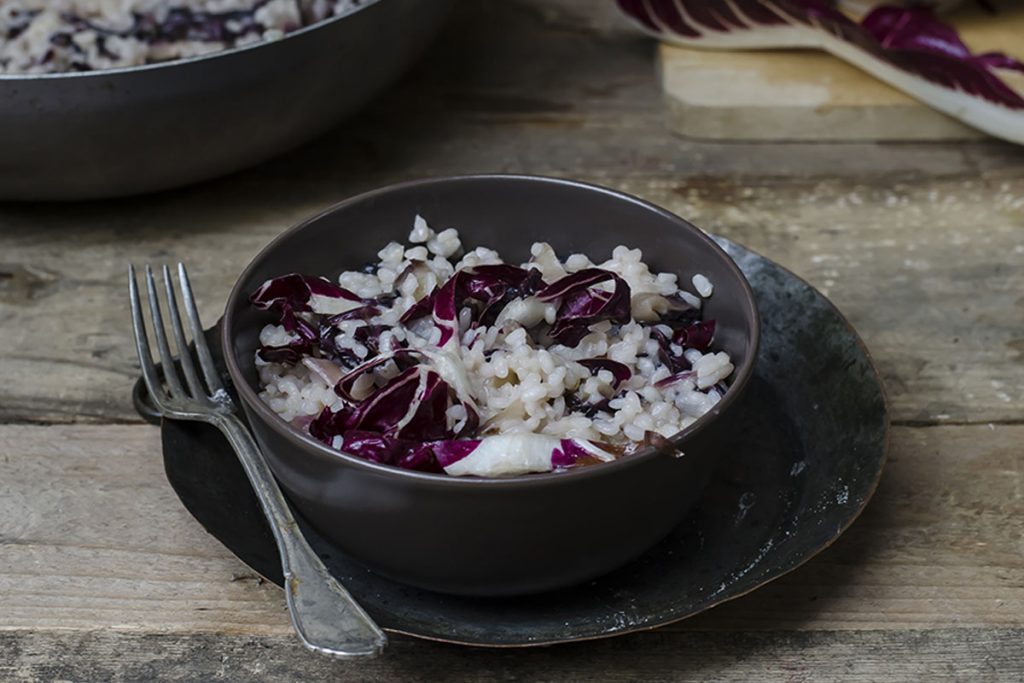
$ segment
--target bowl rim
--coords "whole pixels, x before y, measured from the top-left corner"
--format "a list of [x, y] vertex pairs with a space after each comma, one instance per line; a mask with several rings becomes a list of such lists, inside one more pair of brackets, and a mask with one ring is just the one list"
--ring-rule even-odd
[[559, 472], [533, 473], [503, 477], [457, 477], [446, 474], [422, 472], [369, 461], [330, 447], [293, 427], [263, 402], [245, 379], [233, 350], [234, 326], [233, 303], [242, 298], [247, 300], [250, 293], [240, 288], [256, 265], [272, 256], [280, 243], [324, 218], [355, 204], [378, 200], [394, 192], [437, 185], [494, 181], [557, 186], [598, 193], [654, 213], [679, 229], [690, 231], [716, 256], [722, 260], [740, 284], [743, 295], [742, 304], [753, 323], [748, 355], [736, 369], [732, 383], [720, 402], [689, 426], [667, 439], [679, 452], [684, 452], [680, 446], [721, 417], [740, 397], [754, 371], [760, 346], [761, 319], [753, 289], [735, 261], [701, 229], [679, 216], [650, 202], [615, 189], [577, 180], [538, 175], [494, 173], [431, 177], [391, 184], [344, 199], [283, 231], [255, 255], [239, 275], [227, 299], [223, 316], [221, 341], [224, 360], [238, 396], [245, 405], [259, 416], [267, 426], [294, 446], [369, 472], [434, 485], [457, 487], [471, 486], [504, 487], [555, 485], [607, 474], [639, 465], [655, 457], [671, 457], [658, 448], [649, 447], [629, 456], [592, 467], [572, 468]]
[[80, 72], [28, 73], [0, 73], [0, 83], [9, 82], [74, 80], [133, 74], [166, 70], [176, 67], [230, 57], [237, 54], [281, 44], [309, 33], [325, 28], [381, 3], [386, 0], [363, 0], [362, 4], [352, 7], [344, 13], [308, 25], [287, 33], [277, 40], [261, 40], [248, 44], [216, 51], [205, 54], [186, 57], [155, 63]]

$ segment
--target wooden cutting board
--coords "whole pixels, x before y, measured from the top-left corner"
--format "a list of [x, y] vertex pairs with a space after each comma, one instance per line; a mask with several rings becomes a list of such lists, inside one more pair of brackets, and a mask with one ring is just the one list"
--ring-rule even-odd
[[[721, 140], [820, 141], [916, 141], [982, 139], [986, 135], [936, 111], [830, 55], [813, 51], [706, 51], [661, 45], [659, 51], [659, 74], [669, 109], [670, 126], [678, 133], [693, 138]], [[1001, 16], [993, 19], [970, 7], [950, 17], [974, 52], [999, 50], [1017, 54], [1024, 53], [1024, 7], [1001, 8]]]

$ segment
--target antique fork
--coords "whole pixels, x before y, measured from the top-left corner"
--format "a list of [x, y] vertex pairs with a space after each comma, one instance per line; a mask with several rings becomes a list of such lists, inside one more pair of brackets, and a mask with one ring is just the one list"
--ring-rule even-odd
[[129, 289], [135, 341], [144, 380], [152, 400], [163, 416], [172, 419], [206, 422], [219, 428], [232, 444], [256, 494], [274, 535], [281, 558], [288, 607], [295, 628], [304, 644], [312, 650], [337, 656], [376, 656], [387, 644], [387, 637], [349, 593], [333, 578], [302, 535], [283, 495], [250, 432], [237, 416], [237, 408], [222, 384], [206, 341], [185, 267], [179, 263], [178, 274], [180, 289], [202, 375], [201, 380], [189, 351], [170, 271], [163, 266], [164, 299], [184, 381], [177, 370], [170, 348], [161, 310], [160, 297], [151, 266], [145, 266], [145, 277], [151, 324], [162, 368], [163, 382], [153, 361], [134, 266], [129, 266]]

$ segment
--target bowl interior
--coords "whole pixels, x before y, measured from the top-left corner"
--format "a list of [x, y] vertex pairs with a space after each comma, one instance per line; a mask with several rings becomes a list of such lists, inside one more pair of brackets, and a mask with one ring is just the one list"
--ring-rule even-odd
[[709, 238], [685, 220], [641, 200], [608, 189], [572, 181], [522, 176], [470, 176], [410, 182], [374, 191], [346, 201], [281, 235], [256, 257], [242, 275], [228, 301], [225, 317], [226, 355], [242, 400], [270, 421], [291, 430], [257, 398], [258, 385], [253, 361], [260, 330], [275, 317], [251, 308], [246, 297], [267, 279], [293, 272], [333, 277], [377, 259], [376, 253], [390, 241], [405, 242], [416, 214], [423, 216], [434, 229], [457, 228], [466, 250], [482, 245], [497, 250], [507, 263], [527, 261], [533, 241], [549, 241], [561, 258], [583, 252], [599, 265], [619, 244], [640, 249], [653, 272], [676, 272], [683, 287], [692, 292], [691, 278], [698, 273], [706, 275], [716, 288], [705, 304], [705, 319], [716, 319], [715, 349], [727, 350], [737, 368], [730, 382], [734, 390], [711, 412], [682, 433], [687, 436], [724, 411], [751, 373], [757, 350], [760, 325], [752, 291], [734, 262]]

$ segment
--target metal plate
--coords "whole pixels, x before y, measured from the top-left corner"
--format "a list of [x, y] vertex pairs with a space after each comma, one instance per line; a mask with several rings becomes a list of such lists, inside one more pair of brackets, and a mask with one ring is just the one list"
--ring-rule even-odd
[[[825, 297], [796, 276], [768, 260], [720, 237], [718, 241], [738, 263], [756, 291], [764, 326], [758, 367], [742, 401], [732, 412], [734, 446], [721, 451], [736, 454], [718, 463], [713, 480], [695, 511], [662, 542], [638, 560], [614, 573], [572, 589], [517, 599], [469, 599], [421, 591], [379, 577], [333, 548], [306, 524], [304, 531], [330, 568], [382, 627], [392, 632], [467, 645], [502, 647], [539, 645], [612, 636], [675, 622], [748, 592], [792, 570], [831, 544], [861, 512], [877, 485], [888, 447], [888, 419], [881, 380], [855, 331]], [[241, 468], [221, 434], [202, 424], [164, 422], [162, 430], [166, 474], [185, 506], [209, 532], [257, 572], [280, 585], [281, 577], [275, 546]]]

